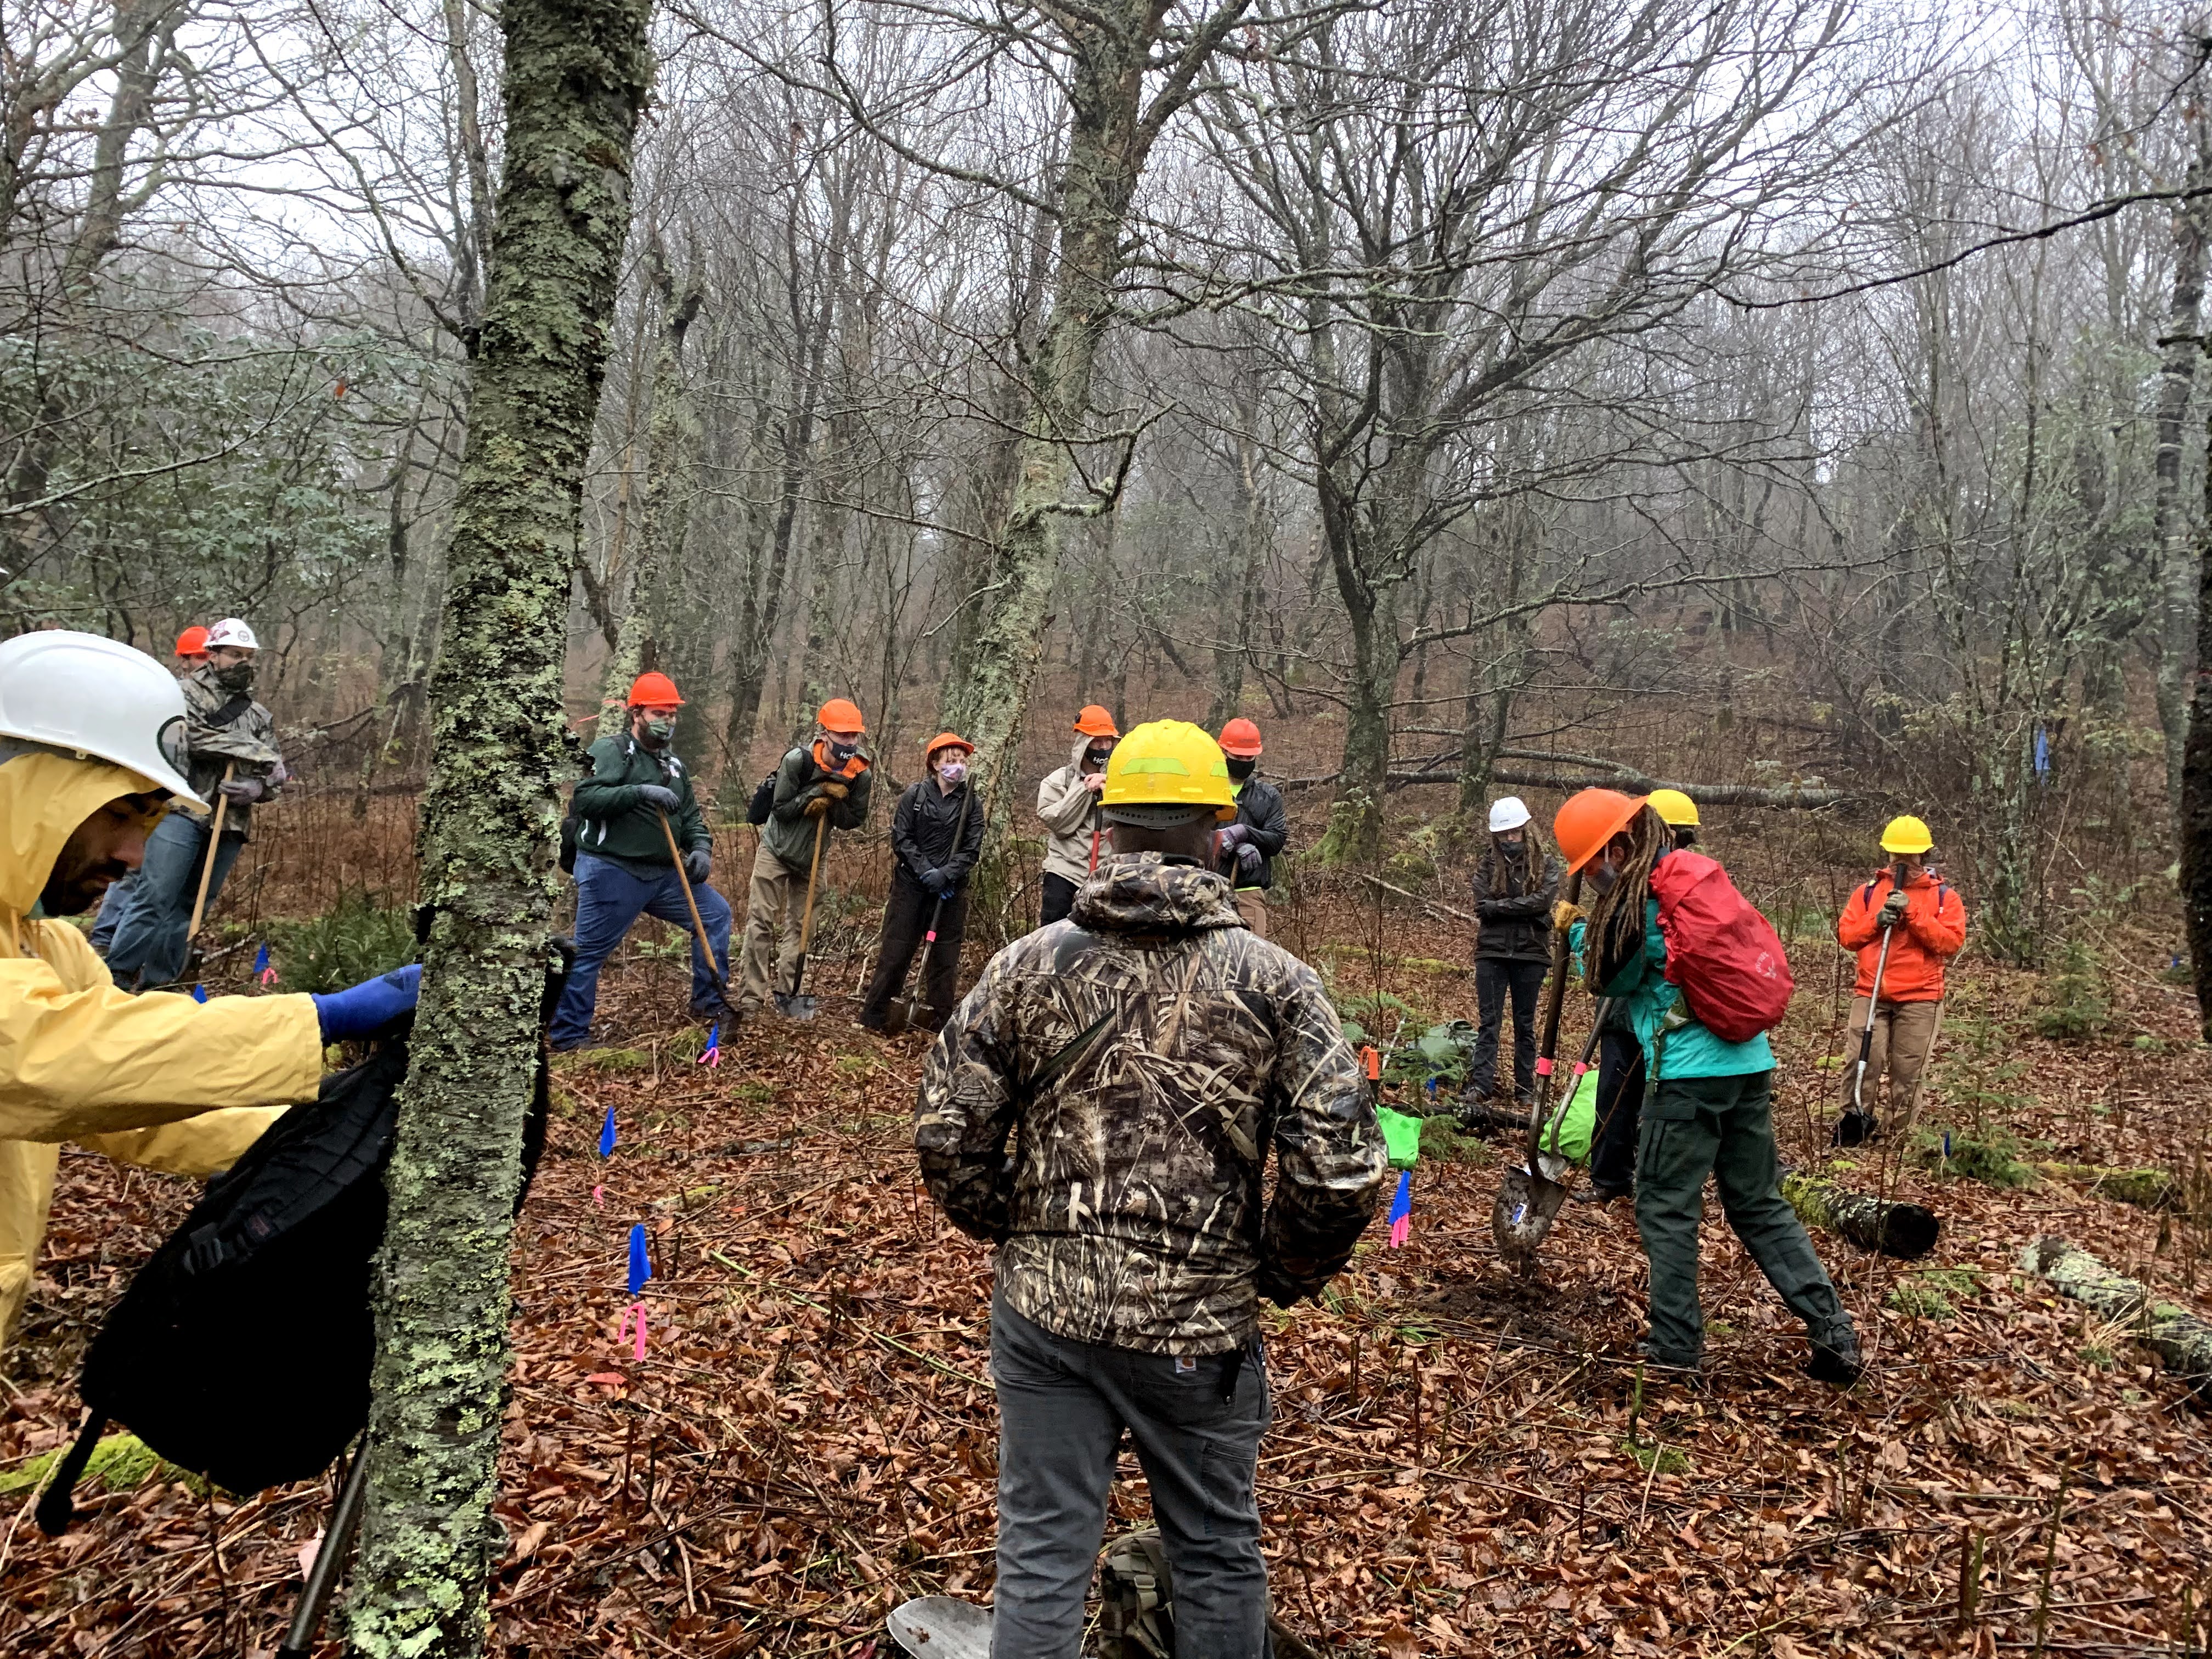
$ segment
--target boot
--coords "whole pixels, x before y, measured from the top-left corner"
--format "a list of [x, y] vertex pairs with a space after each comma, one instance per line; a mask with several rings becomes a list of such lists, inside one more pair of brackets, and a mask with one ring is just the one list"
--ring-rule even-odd
[[1850, 1389], [1864, 1375], [1865, 1364], [1854, 1332], [1849, 1327], [1811, 1338], [1811, 1352], [1805, 1368], [1806, 1375], [1841, 1389]]

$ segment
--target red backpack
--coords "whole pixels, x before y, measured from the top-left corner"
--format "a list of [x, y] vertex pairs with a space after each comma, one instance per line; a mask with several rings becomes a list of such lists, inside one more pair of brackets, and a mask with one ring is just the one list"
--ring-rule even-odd
[[1665, 979], [1680, 988], [1692, 1016], [1724, 1042], [1745, 1042], [1780, 1022], [1795, 985], [1780, 938], [1762, 914], [1740, 894], [1718, 861], [1694, 852], [1679, 849], [1660, 860], [1650, 878], [1650, 889], [1659, 905], [1659, 924], [1668, 948]]

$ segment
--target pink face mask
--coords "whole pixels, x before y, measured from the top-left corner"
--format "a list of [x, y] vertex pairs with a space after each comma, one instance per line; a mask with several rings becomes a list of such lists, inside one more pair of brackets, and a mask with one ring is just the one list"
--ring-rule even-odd
[[948, 760], [939, 766], [939, 775], [949, 783], [957, 783], [962, 781], [967, 775], [968, 764], [963, 760]]

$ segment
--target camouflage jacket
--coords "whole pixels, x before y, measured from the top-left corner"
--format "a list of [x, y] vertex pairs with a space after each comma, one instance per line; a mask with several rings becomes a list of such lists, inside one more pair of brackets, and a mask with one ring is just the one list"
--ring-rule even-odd
[[[1254, 1334], [1261, 1294], [1284, 1304], [1318, 1291], [1343, 1266], [1382, 1196], [1385, 1148], [1357, 1062], [1319, 978], [1297, 958], [1245, 930], [1221, 876], [1146, 854], [1109, 857], [1079, 894], [1071, 917], [1001, 950], [945, 1028], [929, 1057], [916, 1104], [915, 1143], [931, 1196], [964, 1231], [999, 1243], [998, 1281], [1017, 1311], [1064, 1338], [1155, 1352], [1203, 1356], [1238, 1347]], [[1262, 1169], [1270, 1146], [1277, 1156], [1273, 1200], [1267, 1202]]]
[[[247, 694], [231, 694], [214, 681], [212, 669], [202, 666], [179, 682], [186, 704], [186, 738], [190, 751], [188, 779], [195, 791], [213, 807], [227, 768], [234, 766], [234, 777], [261, 779], [269, 786], [264, 799], [272, 799], [286, 777], [270, 711]], [[234, 801], [224, 812], [224, 835], [246, 836], [251, 829], [252, 807]]]

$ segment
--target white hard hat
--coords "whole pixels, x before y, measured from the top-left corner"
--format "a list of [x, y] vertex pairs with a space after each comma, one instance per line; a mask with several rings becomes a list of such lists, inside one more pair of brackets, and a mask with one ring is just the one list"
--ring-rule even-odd
[[1488, 830], [1494, 833], [1518, 828], [1529, 823], [1533, 814], [1518, 796], [1505, 796], [1495, 801], [1489, 809]]
[[232, 617], [221, 620], [210, 629], [206, 642], [208, 647], [227, 647], [256, 651], [259, 648], [258, 640], [250, 626], [241, 619]]
[[156, 659], [122, 642], [88, 633], [55, 629], [25, 633], [0, 643], [0, 735], [106, 761], [137, 773], [186, 803], [205, 806], [186, 781], [185, 707], [181, 687]]

